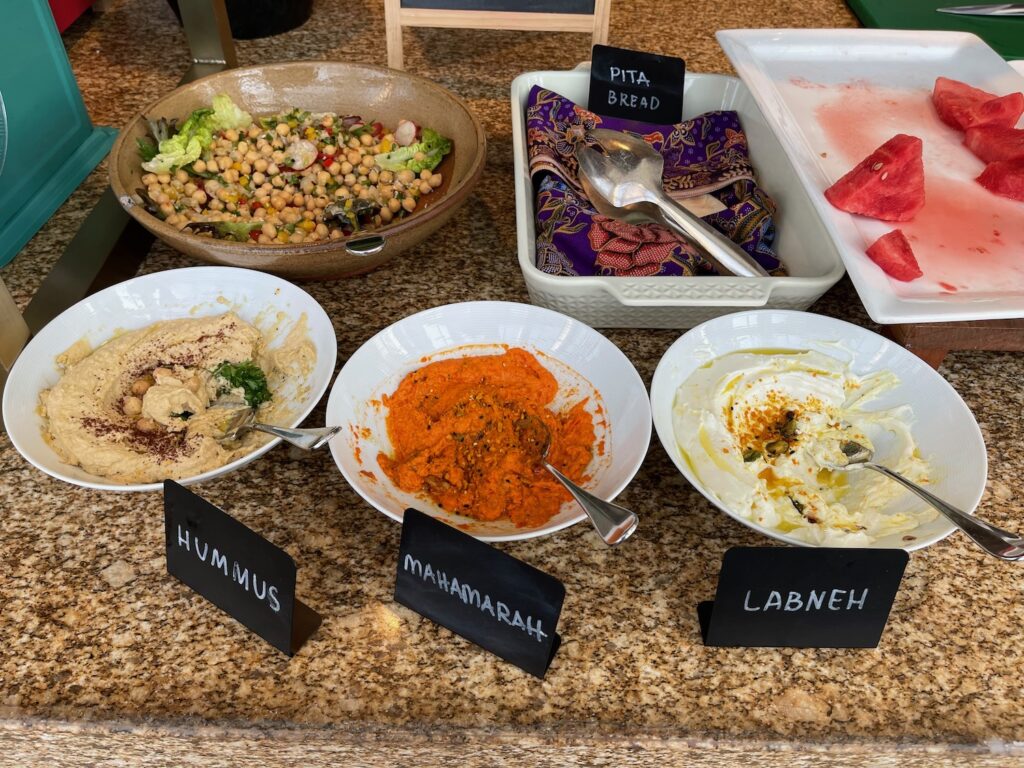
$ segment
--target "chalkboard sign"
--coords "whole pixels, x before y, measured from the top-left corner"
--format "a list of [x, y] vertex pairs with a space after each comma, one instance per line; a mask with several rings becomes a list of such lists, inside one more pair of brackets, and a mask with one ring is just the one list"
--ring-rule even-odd
[[870, 648], [878, 644], [909, 558], [903, 549], [733, 547], [725, 553], [714, 603], [701, 603], [697, 608], [704, 641], [707, 646]]
[[560, 644], [556, 629], [566, 590], [557, 579], [469, 535], [414, 509], [407, 509], [404, 516], [395, 588], [395, 600], [541, 679], [545, 674]]
[[166, 556], [168, 573], [184, 583], [282, 652], [292, 656], [320, 624], [321, 617], [295, 597], [296, 564], [288, 554], [222, 510], [173, 481], [164, 482]]
[[538, 31], [583, 32], [592, 34], [592, 44], [603, 44], [607, 42], [609, 13], [611, 0], [385, 0], [385, 19], [388, 66], [398, 69], [403, 68], [402, 26]]

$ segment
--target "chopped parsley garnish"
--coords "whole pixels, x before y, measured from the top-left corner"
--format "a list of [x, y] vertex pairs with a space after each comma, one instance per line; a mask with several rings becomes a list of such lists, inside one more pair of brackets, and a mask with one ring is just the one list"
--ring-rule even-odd
[[223, 379], [228, 385], [219, 389], [217, 394], [224, 394], [239, 387], [243, 390], [246, 403], [252, 408], [256, 408], [263, 403], [269, 401], [272, 397], [268, 387], [266, 376], [260, 367], [250, 360], [240, 363], [223, 362], [213, 371], [213, 375]]

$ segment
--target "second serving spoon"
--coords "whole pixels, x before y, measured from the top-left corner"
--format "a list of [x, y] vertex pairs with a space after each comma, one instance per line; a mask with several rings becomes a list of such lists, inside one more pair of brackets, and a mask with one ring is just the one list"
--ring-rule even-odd
[[516, 425], [523, 446], [529, 451], [536, 453], [538, 462], [544, 467], [565, 487], [587, 514], [598, 533], [607, 545], [613, 546], [625, 541], [635, 530], [638, 523], [636, 514], [625, 508], [599, 498], [580, 487], [547, 461], [547, 457], [551, 446], [551, 435], [549, 429], [538, 417], [525, 413]]
[[899, 483], [935, 508], [954, 524], [963, 531], [985, 551], [1001, 559], [1014, 561], [1024, 558], [1024, 539], [989, 524], [956, 508], [890, 468], [871, 461], [874, 451], [855, 441], [850, 440], [841, 442], [840, 449], [847, 463], [841, 464], [817, 458], [818, 463], [823, 467], [831, 470], [854, 471], [866, 468], [874, 470]]
[[596, 140], [602, 151], [583, 144], [577, 146], [576, 155], [579, 166], [579, 178], [592, 202], [607, 215], [633, 221], [640, 217], [667, 225], [703, 250], [716, 265], [737, 276], [754, 277], [768, 277], [768, 272], [737, 244], [671, 199], [663, 190], [664, 157], [642, 138], [628, 133], [603, 129], [593, 129], [587, 134]]

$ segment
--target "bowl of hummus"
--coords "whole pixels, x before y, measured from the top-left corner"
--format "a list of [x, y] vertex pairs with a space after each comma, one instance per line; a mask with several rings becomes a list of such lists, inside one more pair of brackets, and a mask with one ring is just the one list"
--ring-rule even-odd
[[971, 513], [984, 492], [988, 461], [980, 429], [965, 402], [937, 372], [911, 353], [876, 334], [842, 321], [801, 312], [758, 311], [733, 314], [706, 323], [683, 335], [665, 354], [655, 373], [650, 391], [657, 436], [682, 474], [711, 503], [741, 523], [771, 537], [796, 545], [919, 549], [942, 539], [956, 529], [934, 510], [877, 472], [843, 472], [829, 467], [843, 464], [842, 446], [850, 440], [873, 449], [876, 460]]
[[188, 485], [234, 470], [270, 450], [279, 440], [251, 430], [232, 437], [229, 426], [240, 411], [254, 409], [257, 421], [289, 427], [299, 426], [327, 389], [336, 359], [336, 338], [329, 317], [311, 296], [288, 282], [266, 274], [234, 268], [208, 267], [167, 271], [130, 280], [89, 297], [58, 316], [29, 343], [13, 367], [3, 401], [4, 420], [13, 444], [29, 462], [53, 477], [90, 488], [122, 491], [159, 490], [166, 478]]

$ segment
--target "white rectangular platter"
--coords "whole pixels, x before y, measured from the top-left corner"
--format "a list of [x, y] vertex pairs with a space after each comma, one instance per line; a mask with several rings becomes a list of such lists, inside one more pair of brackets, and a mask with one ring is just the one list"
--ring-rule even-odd
[[[974, 181], [985, 166], [962, 145], [962, 134], [942, 123], [932, 108], [931, 93], [936, 77], [947, 76], [1000, 95], [1024, 89], [1024, 77], [974, 35], [954, 32], [837, 29], [831, 30], [733, 30], [718, 32], [717, 37], [789, 155], [836, 244], [863, 303], [873, 320], [885, 324], [1024, 317], [1024, 203], [993, 195]], [[911, 222], [893, 223], [847, 214], [829, 205], [822, 192], [876, 148], [898, 132], [917, 136], [924, 141], [926, 204]], [[898, 226], [909, 238], [924, 275], [911, 283], [891, 280], [864, 254], [868, 244]]]

